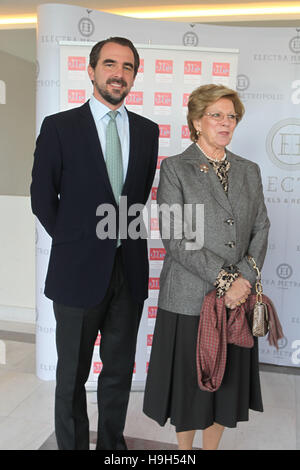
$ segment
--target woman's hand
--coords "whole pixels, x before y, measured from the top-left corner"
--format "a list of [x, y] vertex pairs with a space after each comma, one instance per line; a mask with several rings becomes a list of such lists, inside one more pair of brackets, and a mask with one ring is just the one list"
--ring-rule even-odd
[[225, 304], [228, 308], [233, 309], [240, 303], [244, 303], [251, 291], [251, 286], [250, 282], [241, 276], [239, 276], [232, 284], [226, 293], [224, 297], [225, 301]]

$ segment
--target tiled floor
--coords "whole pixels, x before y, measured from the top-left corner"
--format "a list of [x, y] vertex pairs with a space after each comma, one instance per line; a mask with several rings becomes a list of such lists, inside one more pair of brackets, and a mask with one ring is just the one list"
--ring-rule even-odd
[[[19, 331], [14, 327], [10, 333], [7, 324], [0, 323], [0, 339], [5, 343], [5, 363], [0, 365], [0, 450], [22, 450], [55, 449], [53, 409], [55, 383], [42, 381], [35, 376], [35, 351], [34, 336], [29, 328], [24, 335], [21, 326]], [[236, 429], [226, 429], [222, 439], [220, 449], [226, 450], [245, 449], [291, 450], [300, 448], [300, 369], [284, 369], [274, 366], [261, 365], [261, 380], [265, 413], [250, 412], [249, 422], [239, 424]], [[142, 413], [143, 392], [131, 392], [125, 435], [128, 437], [129, 449], [141, 448], [142, 440], [151, 448], [163, 449], [163, 443], [176, 445], [176, 438], [173, 427], [168, 424], [162, 428]], [[93, 441], [97, 424], [96, 393], [88, 392], [88, 408], [91, 432], [91, 449], [94, 449]], [[197, 431], [194, 446], [201, 449], [201, 432]], [[172, 447], [165, 445], [166, 449]]]

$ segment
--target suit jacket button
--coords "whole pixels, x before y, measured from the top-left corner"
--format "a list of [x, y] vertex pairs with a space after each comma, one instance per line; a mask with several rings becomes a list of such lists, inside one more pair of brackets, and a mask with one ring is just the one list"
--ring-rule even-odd
[[224, 244], [230, 248], [236, 247], [235, 246], [235, 242], [234, 241], [230, 241], [230, 242]]
[[225, 220], [225, 224], [226, 223], [229, 225], [233, 225], [234, 223], [234, 219], [230, 218], [229, 218]]

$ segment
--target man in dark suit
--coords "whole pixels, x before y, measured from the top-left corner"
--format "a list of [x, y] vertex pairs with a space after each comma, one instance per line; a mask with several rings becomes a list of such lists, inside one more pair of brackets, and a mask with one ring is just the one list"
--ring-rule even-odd
[[[147, 241], [142, 237], [134, 239], [119, 231], [119, 197], [127, 197], [127, 206], [146, 203], [155, 173], [158, 148], [158, 126], [151, 121], [126, 110], [124, 100], [132, 87], [139, 65], [139, 56], [132, 43], [125, 38], [110, 38], [96, 44], [91, 51], [88, 72], [94, 88], [92, 98], [81, 107], [45, 117], [37, 141], [32, 176], [31, 192], [32, 210], [53, 239], [44, 294], [53, 301], [56, 324], [56, 337], [58, 358], [55, 409], [55, 421], [56, 435], [59, 449], [89, 449], [89, 425], [86, 406], [85, 382], [88, 378], [95, 341], [99, 330], [101, 334], [100, 353], [103, 366], [98, 383], [98, 405], [99, 415], [97, 449], [127, 449], [123, 435], [135, 356], [137, 334], [144, 301], [148, 294], [148, 266]], [[99, 208], [109, 203], [116, 213], [116, 229], [114, 237], [99, 237], [97, 226], [101, 220]], [[127, 217], [127, 228], [133, 219]]]

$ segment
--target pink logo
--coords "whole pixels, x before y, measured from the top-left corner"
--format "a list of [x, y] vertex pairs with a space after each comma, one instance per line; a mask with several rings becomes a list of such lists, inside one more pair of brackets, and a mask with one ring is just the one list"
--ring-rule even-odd
[[213, 76], [229, 76], [230, 72], [230, 64], [228, 63], [218, 63], [214, 62], [213, 65], [213, 73], [212, 71]]
[[99, 346], [101, 341], [101, 334], [99, 333], [97, 337], [95, 342], [95, 346]]
[[163, 261], [165, 257], [166, 251], [164, 248], [151, 248], [150, 251], [150, 260], [153, 261]]
[[170, 125], [162, 124], [160, 125], [159, 126], [159, 137], [162, 138], [170, 138], [171, 127]]
[[150, 222], [151, 230], [154, 231], [158, 231], [159, 229], [159, 225], [158, 218], [151, 218]]
[[69, 56], [68, 59], [68, 70], [77, 71], [85, 71], [86, 67], [86, 59], [85, 57], [73, 56]]
[[172, 95], [171, 93], [161, 92], [156, 92], [154, 96], [154, 102], [155, 106], [171, 106], [172, 104]]
[[186, 139], [190, 138], [190, 134], [189, 129], [187, 125], [182, 125], [182, 139]]
[[140, 59], [140, 65], [138, 71], [138, 73], [144, 73], [144, 59]]
[[102, 362], [94, 362], [93, 365], [93, 373], [96, 374], [100, 374], [103, 366]]
[[134, 92], [130, 92], [126, 98], [126, 104], [129, 105], [143, 105], [143, 92], [139, 91], [132, 91]]
[[187, 107], [190, 94], [188, 93], [184, 93], [183, 96], [183, 107]]
[[201, 75], [202, 69], [202, 65], [201, 61], [185, 61], [184, 64], [184, 74], [193, 75]]
[[157, 314], [157, 311], [158, 307], [156, 306], [149, 306], [148, 309], [148, 318], [152, 318], [150, 319], [156, 318]]
[[85, 95], [85, 91], [84, 89], [80, 90], [69, 89], [68, 92], [68, 103], [85, 103], [86, 99]]
[[151, 200], [154, 200], [154, 202], [157, 198], [157, 189], [158, 189], [157, 187], [153, 187], [151, 190]]
[[152, 346], [153, 338], [153, 334], [148, 334], [147, 337], [147, 346]]
[[149, 280], [149, 289], [152, 290], [158, 290], [159, 288], [159, 276], [158, 278], [150, 277]]
[[172, 74], [173, 72], [173, 60], [156, 60], [155, 65], [155, 72], [161, 74]]

